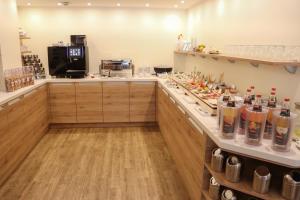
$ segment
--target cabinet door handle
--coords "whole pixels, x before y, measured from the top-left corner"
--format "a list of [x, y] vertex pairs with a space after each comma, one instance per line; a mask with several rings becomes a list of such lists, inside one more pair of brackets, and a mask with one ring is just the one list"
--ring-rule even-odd
[[177, 105], [178, 109], [185, 115], [185, 111], [180, 107], [182, 106]]
[[171, 97], [169, 97], [171, 101], [175, 104], [176, 104], [176, 101]]
[[165, 94], [166, 95], [168, 96], [168, 94], [163, 88], [162, 90]]
[[188, 119], [193, 126], [203, 135], [203, 129], [199, 127], [193, 119], [189, 117]]

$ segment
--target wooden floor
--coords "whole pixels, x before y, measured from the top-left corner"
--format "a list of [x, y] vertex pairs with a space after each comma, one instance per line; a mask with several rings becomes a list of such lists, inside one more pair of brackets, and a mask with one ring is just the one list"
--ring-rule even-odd
[[31, 200], [74, 200], [78, 199], [95, 200], [154, 200], [158, 199], [165, 200], [188, 200], [187, 194], [178, 175], [175, 165], [169, 154], [164, 141], [158, 129], [153, 127], [143, 128], [98, 128], [52, 129], [41, 141], [18, 169], [0, 189], [0, 200], [14, 200], [18, 199]]

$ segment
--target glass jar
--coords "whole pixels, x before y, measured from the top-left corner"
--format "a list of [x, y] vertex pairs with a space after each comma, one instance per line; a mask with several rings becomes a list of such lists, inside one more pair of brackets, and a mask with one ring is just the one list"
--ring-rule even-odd
[[294, 130], [296, 118], [297, 118], [297, 114], [291, 112], [289, 116], [282, 116], [279, 111], [275, 112], [274, 111], [273, 126], [272, 147], [272, 148], [277, 151], [282, 151], [287, 152], [285, 151], [290, 151], [292, 136]]
[[230, 107], [226, 105], [222, 104], [220, 106], [221, 111], [220, 124], [221, 134], [224, 138], [229, 139], [234, 139], [237, 131], [238, 126], [239, 112], [240, 107], [237, 103], [236, 107]]
[[246, 124], [245, 139], [245, 143], [252, 145], [260, 145], [262, 140], [265, 128], [266, 120], [268, 112], [268, 109], [264, 108], [263, 107], [261, 112], [253, 111], [252, 108], [246, 108], [247, 115]]

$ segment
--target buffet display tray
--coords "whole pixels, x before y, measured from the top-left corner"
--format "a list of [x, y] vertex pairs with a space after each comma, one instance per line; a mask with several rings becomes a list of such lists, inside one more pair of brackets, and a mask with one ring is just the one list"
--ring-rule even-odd
[[196, 94], [183, 85], [182, 83], [174, 78], [171, 78], [172, 81], [177, 84], [178, 90], [180, 90], [184, 91], [184, 95], [186, 96], [185, 101], [186, 99], [187, 103], [192, 103], [191, 101], [189, 102], [189, 99], [193, 99], [195, 103], [201, 106], [203, 110], [204, 111], [208, 113], [212, 116], [216, 116], [217, 114], [217, 102], [216, 104], [212, 103], [207, 99], [200, 96], [201, 94], [200, 95]]

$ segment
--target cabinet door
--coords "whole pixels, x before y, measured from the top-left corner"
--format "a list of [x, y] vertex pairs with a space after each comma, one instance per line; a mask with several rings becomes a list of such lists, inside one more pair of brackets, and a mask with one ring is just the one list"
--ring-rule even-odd
[[51, 116], [50, 114], [51, 122], [54, 123], [76, 123], [76, 111], [75, 90], [75, 85], [72, 83], [61, 83], [57, 84], [50, 84], [49, 87], [50, 104], [50, 108]]
[[129, 83], [127, 82], [104, 82], [103, 85], [103, 112], [104, 122], [129, 122]]
[[1, 157], [8, 147], [6, 144], [7, 140], [8, 136], [9, 138], [8, 129], [8, 118], [7, 109], [3, 107], [0, 106], [0, 157]]
[[130, 85], [130, 121], [133, 122], [154, 122], [156, 119], [156, 83], [154, 82], [132, 82]]
[[92, 123], [103, 122], [102, 98], [102, 83], [77, 83], [75, 84], [76, 88], [76, 94], [77, 116], [77, 122], [80, 123]]

